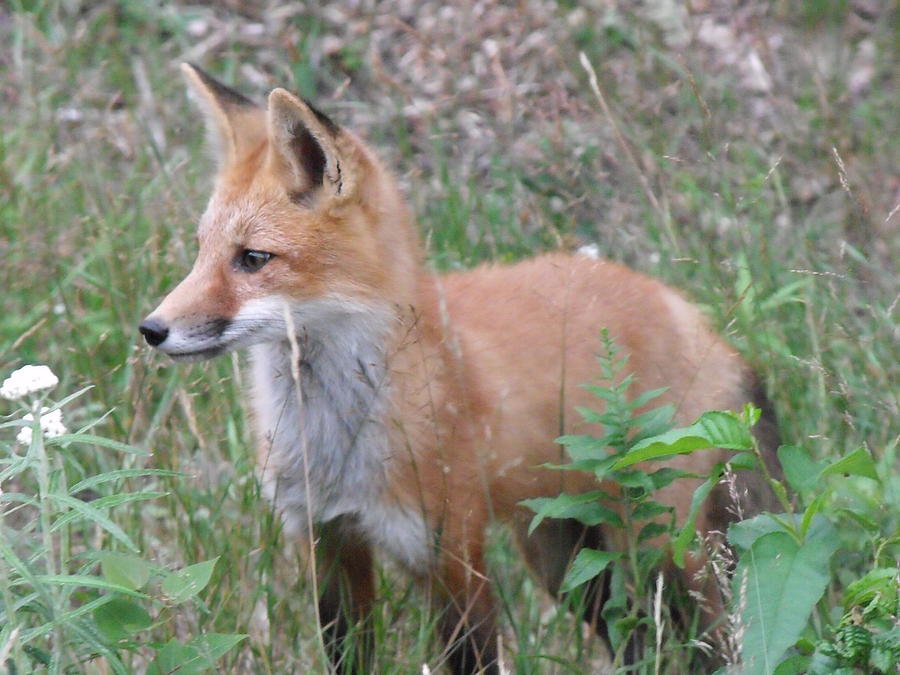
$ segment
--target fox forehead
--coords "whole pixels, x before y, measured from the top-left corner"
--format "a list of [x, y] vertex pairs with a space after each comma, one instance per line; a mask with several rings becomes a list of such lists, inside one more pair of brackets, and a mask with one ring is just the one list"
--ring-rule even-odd
[[272, 211], [274, 206], [283, 198], [284, 189], [271, 176], [266, 163], [268, 143], [264, 141], [256, 146], [253, 151], [221, 167], [216, 178], [212, 194], [198, 225], [198, 236], [202, 240], [212, 235], [238, 240], [246, 238], [257, 227], [265, 214]]
[[277, 190], [263, 189], [253, 189], [235, 190], [230, 187], [218, 186], [214, 191], [206, 208], [198, 223], [198, 238], [201, 243], [208, 242], [213, 243], [228, 242], [253, 248], [261, 240], [274, 244], [287, 239], [289, 232], [298, 228], [300, 218], [296, 208]]
[[265, 203], [245, 196], [241, 198], [231, 198], [215, 190], [198, 224], [198, 236], [201, 241], [217, 241], [224, 240], [243, 241], [253, 232], [258, 229], [260, 221], [264, 220], [263, 214]]

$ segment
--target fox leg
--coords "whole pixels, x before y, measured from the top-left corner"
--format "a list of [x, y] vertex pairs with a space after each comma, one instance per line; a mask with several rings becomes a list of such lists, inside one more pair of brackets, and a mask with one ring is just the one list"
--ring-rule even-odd
[[[532, 533], [528, 535], [528, 521], [515, 522], [514, 530], [520, 547], [529, 566], [550, 594], [560, 599], [561, 594], [559, 589], [567, 571], [581, 548], [604, 549], [604, 540], [600, 528], [586, 526], [573, 519], [556, 519], [543, 521]], [[604, 573], [583, 585], [581, 593], [583, 599], [579, 606], [572, 609], [579, 610], [583, 618], [612, 650], [606, 624], [600, 613], [609, 596], [608, 575]]]
[[446, 644], [447, 663], [454, 675], [465, 675], [479, 673], [494, 675], [499, 673], [497, 650], [496, 609], [490, 580], [487, 575], [483, 557], [482, 543], [481, 539], [467, 544], [451, 545], [445, 539], [439, 562], [431, 581], [431, 590], [442, 612], [439, 624], [442, 636]]
[[353, 529], [342, 522], [337, 521], [321, 526], [317, 548], [317, 566], [319, 598], [318, 610], [326, 648], [336, 671], [345, 675], [369, 673], [374, 644], [370, 613], [374, 598], [373, 557], [371, 547]]

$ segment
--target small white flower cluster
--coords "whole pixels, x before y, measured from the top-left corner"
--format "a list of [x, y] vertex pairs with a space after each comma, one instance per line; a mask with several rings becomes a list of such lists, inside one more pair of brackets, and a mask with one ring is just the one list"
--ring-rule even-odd
[[10, 400], [20, 399], [33, 393], [54, 387], [58, 384], [58, 378], [47, 365], [26, 365], [13, 372], [3, 383], [0, 387], [0, 397]]
[[[66, 433], [67, 429], [63, 422], [61, 409], [57, 409], [49, 412], [49, 408], [43, 406], [40, 417], [40, 423], [41, 429], [45, 436], [49, 438], [57, 437]], [[33, 432], [32, 426], [25, 426], [20, 429], [16, 439], [21, 443], [27, 445], [31, 443]], [[21, 418], [25, 421], [32, 422], [35, 417], [30, 413]]]

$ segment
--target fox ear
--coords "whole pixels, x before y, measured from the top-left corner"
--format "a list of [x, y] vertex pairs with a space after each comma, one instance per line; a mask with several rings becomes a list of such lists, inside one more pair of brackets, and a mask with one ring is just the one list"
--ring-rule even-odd
[[345, 175], [342, 171], [340, 143], [341, 130], [334, 122], [303, 100], [280, 88], [272, 91], [268, 99], [270, 158], [281, 170], [290, 192], [299, 198], [304, 198], [320, 187], [326, 187], [335, 196], [346, 194], [348, 186]]
[[235, 161], [247, 150], [258, 144], [264, 137], [263, 110], [246, 97], [215, 79], [194, 64], [182, 63], [181, 69], [188, 83], [194, 99], [205, 115], [208, 140], [221, 165]]

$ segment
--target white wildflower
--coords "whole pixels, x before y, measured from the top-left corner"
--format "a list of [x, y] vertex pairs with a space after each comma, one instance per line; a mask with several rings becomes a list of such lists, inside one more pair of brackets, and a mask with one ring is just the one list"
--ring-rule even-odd
[[600, 250], [598, 244], [594, 243], [581, 246], [577, 251], [578, 254], [589, 258], [595, 259], [599, 259], [600, 255]]
[[[46, 437], [51, 438], [58, 437], [68, 432], [62, 420], [62, 409], [57, 409], [50, 412], [48, 407], [43, 407], [40, 416], [40, 424], [42, 431]], [[32, 425], [21, 427], [16, 439], [21, 443], [27, 445], [31, 443], [33, 430]], [[35, 419], [31, 413], [25, 415], [22, 419], [27, 422], [31, 422]]]
[[428, 665], [427, 664], [423, 664], [422, 666], [421, 675], [431, 675], [431, 671]]
[[0, 397], [10, 400], [20, 399], [30, 394], [43, 390], [52, 388], [58, 384], [58, 378], [47, 365], [26, 365], [13, 372], [3, 383], [0, 387]]

